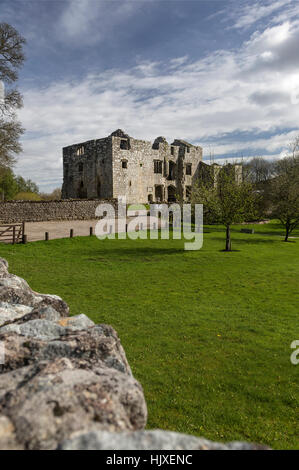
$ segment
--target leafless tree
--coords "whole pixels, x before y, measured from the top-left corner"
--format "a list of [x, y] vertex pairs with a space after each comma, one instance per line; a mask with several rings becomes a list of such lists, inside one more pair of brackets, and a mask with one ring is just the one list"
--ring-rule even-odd
[[253, 157], [250, 161], [243, 164], [243, 178], [253, 184], [258, 185], [266, 182], [273, 176], [274, 168], [274, 163], [261, 157]]
[[287, 242], [291, 233], [299, 226], [299, 135], [290, 145], [291, 155], [277, 162], [275, 166], [275, 171], [276, 175], [271, 182], [271, 197], [273, 204], [273, 215], [277, 217], [285, 228], [285, 241]]

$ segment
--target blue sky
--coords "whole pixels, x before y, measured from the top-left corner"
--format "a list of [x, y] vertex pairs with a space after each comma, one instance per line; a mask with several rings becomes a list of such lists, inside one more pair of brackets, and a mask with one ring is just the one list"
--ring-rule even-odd
[[20, 118], [26, 130], [23, 140], [23, 151], [15, 171], [37, 182], [43, 191], [48, 191], [62, 184], [62, 146], [108, 135], [117, 128], [122, 128], [134, 137], [151, 140], [162, 134], [170, 141], [178, 137], [204, 147], [204, 158], [209, 161], [211, 154], [216, 160], [246, 158], [258, 155], [279, 159], [286, 151], [287, 145], [299, 132], [299, 0], [250, 1], [236, 0], [39, 0], [0, 0], [0, 20], [12, 24], [27, 38], [26, 62], [20, 74], [19, 86], [24, 96], [24, 107], [20, 113]]

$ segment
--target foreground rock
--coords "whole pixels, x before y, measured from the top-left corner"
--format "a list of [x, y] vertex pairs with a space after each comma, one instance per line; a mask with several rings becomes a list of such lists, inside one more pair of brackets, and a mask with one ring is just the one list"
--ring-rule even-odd
[[23, 448], [17, 441], [14, 427], [11, 421], [5, 416], [0, 416], [0, 450], [22, 450]]
[[15, 321], [23, 317], [27, 314], [31, 312], [33, 308], [29, 306], [18, 304], [14, 304], [12, 305], [6, 302], [0, 302], [0, 327]]
[[92, 429], [96, 425], [104, 430], [115, 431], [142, 429], [146, 423], [146, 407], [141, 386], [133, 377], [102, 365], [96, 366], [92, 370], [84, 367], [84, 361], [73, 361], [63, 358], [48, 362], [43, 362], [5, 374], [0, 375], [0, 415], [6, 416], [13, 425], [18, 443], [26, 449], [55, 449], [61, 440], [65, 439], [73, 432], [84, 429]]
[[69, 315], [69, 309], [66, 303], [59, 297], [55, 295], [51, 295], [39, 294], [33, 291], [25, 280], [8, 272], [8, 262], [0, 257], [0, 302], [5, 302], [13, 305], [15, 304], [19, 304], [24, 306], [35, 307], [39, 306], [41, 308], [50, 305], [63, 316]]
[[58, 450], [264, 450], [269, 448], [243, 442], [232, 442], [224, 444], [210, 441], [205, 439], [178, 433], [159, 430], [113, 433], [99, 430], [95, 430], [87, 433], [81, 433], [74, 436], [70, 439], [63, 442], [58, 446]]
[[132, 375], [126, 356], [116, 332], [109, 325], [97, 325], [87, 330], [75, 331], [67, 327], [63, 327], [54, 323], [52, 329], [48, 328], [50, 322], [46, 322], [46, 326], [43, 337], [40, 323], [35, 328], [36, 322], [32, 327], [32, 321], [24, 324], [23, 332], [26, 336], [21, 335], [14, 331], [0, 331], [0, 340], [4, 346], [5, 350], [5, 360], [4, 364], [0, 365], [0, 372], [8, 372], [44, 360], [53, 360], [60, 357], [67, 358], [74, 361], [83, 360], [85, 368], [91, 368], [100, 366], [114, 368], [120, 372]]

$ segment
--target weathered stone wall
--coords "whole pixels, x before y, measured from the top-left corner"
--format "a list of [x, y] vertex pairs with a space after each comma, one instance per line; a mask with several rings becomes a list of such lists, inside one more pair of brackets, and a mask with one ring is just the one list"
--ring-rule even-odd
[[68, 146], [63, 149], [63, 169], [64, 177], [62, 191], [62, 199], [75, 198], [109, 198], [113, 197], [112, 173], [112, 154], [111, 146], [112, 142], [111, 138], [104, 138]]
[[47, 201], [13, 201], [0, 203], [0, 222], [3, 223], [33, 222], [38, 221], [63, 220], [87, 220], [96, 218], [95, 213], [96, 207], [100, 204], [109, 203], [113, 205], [116, 210], [118, 202], [114, 199], [105, 200], [93, 199], [83, 199], [81, 200], [69, 200]]
[[[171, 145], [162, 137], [158, 137], [153, 144], [150, 142], [129, 138], [129, 149], [122, 149], [120, 143], [123, 138], [114, 135], [112, 143], [113, 167], [113, 196], [116, 197], [126, 195], [128, 203], [136, 203], [140, 202], [145, 203], [151, 200], [154, 202], [171, 201], [169, 198], [179, 196], [186, 200], [187, 187], [192, 185], [192, 179], [196, 176], [198, 165], [202, 159], [202, 149], [183, 142], [176, 140]], [[154, 173], [154, 161], [161, 161], [162, 173]], [[187, 164], [191, 165], [191, 175], [186, 174]], [[127, 160], [127, 167], [123, 169], [122, 162]]]

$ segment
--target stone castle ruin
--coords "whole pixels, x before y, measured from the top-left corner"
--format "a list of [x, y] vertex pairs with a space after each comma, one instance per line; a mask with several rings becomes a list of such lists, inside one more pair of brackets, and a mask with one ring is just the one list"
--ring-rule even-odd
[[151, 142], [132, 138], [123, 131], [119, 129], [107, 137], [69, 146], [63, 149], [63, 178], [62, 199], [77, 198], [115, 198], [126, 195], [128, 203], [166, 202], [173, 202], [178, 199], [189, 200], [192, 185], [198, 176], [200, 165], [202, 161], [202, 148], [181, 140], [176, 139], [170, 145], [163, 136], [156, 138], [153, 144]]

